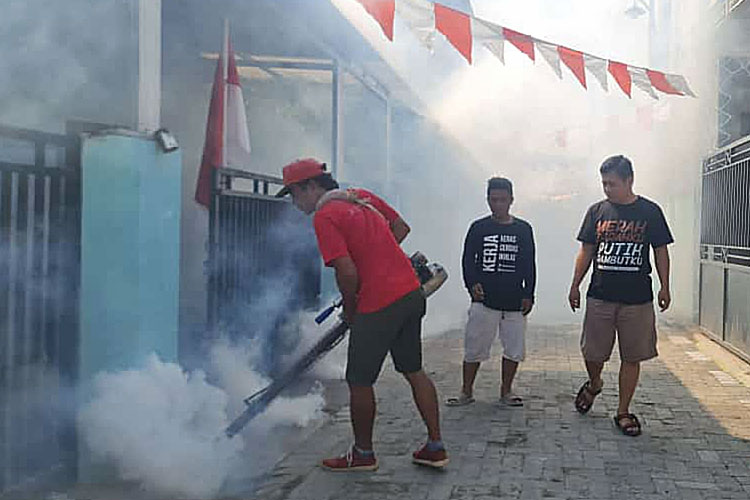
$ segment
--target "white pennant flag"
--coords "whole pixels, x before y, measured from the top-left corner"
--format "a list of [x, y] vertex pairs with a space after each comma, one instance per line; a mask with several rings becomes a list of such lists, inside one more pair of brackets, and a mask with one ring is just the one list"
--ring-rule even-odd
[[224, 41], [222, 52], [222, 59], [224, 63], [224, 104], [222, 150], [223, 166], [237, 168], [247, 168], [249, 163], [251, 148], [245, 108], [245, 104], [234, 52], [230, 40], [229, 23], [225, 20]]
[[434, 47], [435, 33], [435, 25], [434, 4], [426, 0], [396, 0], [396, 12], [406, 23], [415, 34], [421, 43], [427, 47], [432, 52]]
[[608, 91], [607, 71], [608, 65], [608, 61], [588, 54], [584, 54], [584, 61], [585, 67], [598, 81], [604, 91]]
[[545, 60], [553, 70], [559, 79], [562, 79], [562, 73], [559, 54], [558, 50], [558, 46], [538, 40], [534, 40], [534, 44]]
[[243, 168], [248, 168], [251, 148], [243, 94], [236, 65], [234, 61], [234, 55], [230, 46], [229, 53], [228, 77], [226, 81], [226, 91], [224, 143], [224, 163], [226, 167]]
[[631, 76], [632, 83], [635, 86], [653, 98], [653, 99], [658, 100], [658, 97], [654, 90], [654, 89], [648, 76], [645, 69], [641, 68], [634, 67], [628, 66], [628, 70]]
[[504, 39], [502, 27], [476, 18], [472, 17], [472, 32], [475, 43], [483, 45], [496, 57], [504, 64]]
[[670, 74], [666, 74], [665, 76], [668, 83], [675, 89], [682, 93], [691, 97], [696, 97], [696, 96], [690, 87], [686, 79], [681, 75]]

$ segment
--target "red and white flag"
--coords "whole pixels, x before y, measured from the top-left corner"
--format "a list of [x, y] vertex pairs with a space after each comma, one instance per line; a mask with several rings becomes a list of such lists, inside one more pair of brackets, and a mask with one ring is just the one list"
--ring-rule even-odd
[[459, 10], [444, 4], [446, 0], [357, 0], [380, 25], [389, 40], [393, 41], [393, 17], [398, 16], [412, 29], [419, 41], [433, 52], [436, 31], [442, 33], [447, 39], [471, 65], [473, 60], [472, 51], [475, 45], [484, 46], [504, 64], [504, 45], [506, 41], [528, 56], [532, 61], [536, 61], [536, 52], [540, 53], [558, 77], [562, 78], [562, 63], [568, 68], [584, 88], [588, 88], [586, 72], [591, 73], [605, 92], [609, 90], [608, 74], [612, 76], [619, 87], [630, 98], [633, 85], [657, 100], [656, 90], [671, 95], [696, 97], [685, 77], [632, 66], [543, 41], [530, 36], [467, 14], [464, 10], [471, 12], [470, 1], [464, 0], [459, 3], [470, 7]]
[[209, 108], [204, 147], [195, 194], [196, 202], [208, 208], [210, 206], [212, 173], [213, 169], [223, 167], [241, 168], [248, 165], [251, 149], [243, 96], [234, 55], [229, 38], [229, 31], [226, 27], [222, 52], [217, 63]]

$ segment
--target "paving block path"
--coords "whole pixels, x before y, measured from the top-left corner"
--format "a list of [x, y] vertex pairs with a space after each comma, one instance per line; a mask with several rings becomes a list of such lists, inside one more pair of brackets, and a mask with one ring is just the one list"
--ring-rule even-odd
[[641, 383], [632, 408], [644, 424], [644, 434], [636, 438], [625, 437], [615, 429], [612, 418], [617, 408], [617, 353], [604, 371], [605, 387], [587, 416], [578, 415], [573, 406], [573, 397], [586, 377], [579, 350], [579, 326], [573, 325], [550, 327], [530, 324], [527, 339], [527, 361], [521, 365], [515, 390], [526, 399], [524, 408], [506, 408], [497, 404], [501, 346], [496, 345], [492, 360], [481, 367], [475, 393], [478, 402], [462, 408], [445, 407], [444, 400], [458, 391], [462, 350], [461, 332], [455, 331], [424, 343], [425, 366], [437, 385], [441, 401], [442, 427], [451, 462], [443, 472], [413, 466], [410, 453], [425, 440], [425, 432], [405, 381], [394, 372], [389, 361], [377, 385], [378, 411], [375, 432], [375, 448], [381, 465], [378, 472], [332, 473], [318, 467], [319, 459], [344, 452], [352, 439], [346, 406], [335, 413], [268, 474], [254, 494], [254, 498], [271, 500], [406, 499], [412, 500], [531, 499], [750, 499], [750, 367], [703, 337], [694, 328], [662, 323], [659, 338], [660, 358], [643, 364]]

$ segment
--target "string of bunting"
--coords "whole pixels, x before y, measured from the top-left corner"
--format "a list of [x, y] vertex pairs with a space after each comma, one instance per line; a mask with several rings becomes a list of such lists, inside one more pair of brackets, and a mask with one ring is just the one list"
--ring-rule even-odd
[[393, 41], [393, 26], [396, 13], [409, 26], [422, 44], [432, 50], [437, 31], [441, 33], [456, 50], [471, 64], [473, 48], [478, 45], [486, 48], [504, 64], [504, 50], [506, 41], [535, 62], [537, 53], [541, 55], [558, 77], [562, 79], [561, 63], [566, 66], [584, 88], [588, 89], [587, 72], [592, 75], [604, 91], [608, 91], [608, 76], [612, 77], [622, 91], [630, 98], [633, 86], [658, 100], [657, 91], [671, 95], [696, 97], [684, 76], [677, 74], [670, 74], [607, 59], [548, 42], [475, 17], [444, 5], [426, 0], [357, 0], [378, 23], [388, 40]]

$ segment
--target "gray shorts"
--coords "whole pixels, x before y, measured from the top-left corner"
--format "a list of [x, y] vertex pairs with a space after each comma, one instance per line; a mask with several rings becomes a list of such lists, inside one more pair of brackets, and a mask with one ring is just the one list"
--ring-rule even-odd
[[403, 373], [412, 373], [422, 370], [421, 330], [422, 319], [426, 310], [426, 302], [421, 287], [380, 310], [364, 314], [356, 314], [350, 332], [346, 373], [346, 380], [350, 385], [361, 386], [372, 386], [377, 379], [386, 356], [390, 352], [396, 371]]
[[642, 304], [632, 305], [605, 301], [589, 297], [586, 302], [586, 309], [581, 341], [581, 347], [584, 359], [588, 361], [604, 362], [610, 359], [616, 335], [619, 343], [620, 356], [623, 361], [634, 362], [644, 361], [658, 356], [654, 306], [652, 302]]

